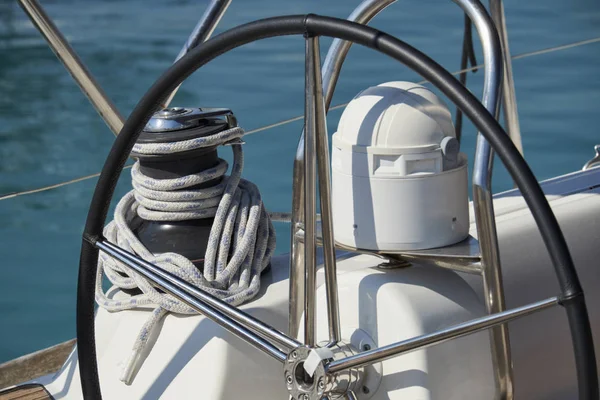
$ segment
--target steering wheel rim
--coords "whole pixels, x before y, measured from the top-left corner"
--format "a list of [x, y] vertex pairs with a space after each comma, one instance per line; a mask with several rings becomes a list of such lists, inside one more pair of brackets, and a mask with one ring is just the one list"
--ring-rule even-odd
[[495, 119], [474, 96], [447, 71], [424, 54], [398, 39], [369, 27], [345, 20], [308, 14], [304, 15], [277, 17], [260, 20], [231, 29], [199, 45], [167, 70], [153, 85], [135, 107], [113, 145], [99, 177], [91, 203], [84, 230], [80, 261], [77, 296], [77, 336], [81, 383], [84, 398], [101, 399], [95, 347], [94, 320], [94, 291], [99, 249], [94, 245], [101, 239], [109, 208], [117, 181], [134, 144], [149, 119], [169, 93], [195, 71], [218, 56], [245, 44], [270, 37], [296, 35], [313, 36], [330, 36], [372, 48], [397, 60], [421, 75], [449, 98], [476, 126], [499, 156], [520, 190], [534, 218], [551, 258], [561, 290], [560, 299], [567, 312], [576, 362], [580, 399], [598, 399], [598, 381], [592, 334], [583, 292], [565, 240], [557, 221], [534, 175], [507, 135]]

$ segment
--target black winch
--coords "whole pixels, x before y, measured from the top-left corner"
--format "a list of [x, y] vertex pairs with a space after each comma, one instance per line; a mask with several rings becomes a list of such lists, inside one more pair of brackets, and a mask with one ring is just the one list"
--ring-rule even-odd
[[[231, 110], [223, 108], [190, 108], [172, 107], [160, 111], [154, 114], [139, 137], [137, 143], [143, 144], [156, 143], [171, 143], [209, 136], [237, 126], [237, 122]], [[173, 252], [186, 257], [199, 267], [203, 265], [204, 257], [214, 217], [210, 217], [180, 221], [151, 221], [138, 217], [139, 223], [132, 228], [134, 232], [144, 246], [154, 254]], [[151, 155], [132, 152], [131, 155], [139, 160], [141, 174], [154, 179], [175, 179], [204, 171], [216, 166], [219, 161], [216, 145], [172, 154]], [[202, 189], [218, 185], [223, 178], [217, 178], [182, 190]]]

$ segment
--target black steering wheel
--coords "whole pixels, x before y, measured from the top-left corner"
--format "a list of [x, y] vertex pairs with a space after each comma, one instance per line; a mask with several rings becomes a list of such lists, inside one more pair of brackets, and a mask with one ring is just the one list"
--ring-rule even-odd
[[395, 59], [421, 75], [447, 96], [473, 123], [489, 142], [506, 167], [530, 208], [551, 258], [560, 287], [560, 303], [567, 313], [575, 356], [580, 399], [599, 399], [598, 380], [592, 333], [582, 288], [565, 240], [555, 217], [534, 175], [501, 126], [476, 98], [447, 71], [424, 54], [396, 38], [369, 27], [344, 20], [308, 14], [264, 19], [234, 28], [199, 45], [167, 70], [154, 84], [137, 104], [114, 143], [105, 163], [94, 192], [84, 231], [80, 262], [77, 297], [77, 342], [82, 390], [85, 399], [101, 399], [96, 356], [94, 328], [94, 291], [99, 251], [96, 243], [104, 240], [103, 230], [116, 183], [135, 142], [146, 124], [166, 96], [196, 70], [220, 55], [248, 43], [271, 37], [291, 35], [302, 35], [306, 37], [325, 36], [342, 39], [374, 49]]

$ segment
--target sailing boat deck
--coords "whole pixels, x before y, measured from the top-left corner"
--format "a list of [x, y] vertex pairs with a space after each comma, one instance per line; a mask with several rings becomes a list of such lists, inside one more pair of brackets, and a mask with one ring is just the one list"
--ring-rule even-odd
[[9, 389], [0, 393], [0, 400], [52, 400], [53, 398], [48, 392], [43, 385], [35, 384], [26, 384], [15, 388]]

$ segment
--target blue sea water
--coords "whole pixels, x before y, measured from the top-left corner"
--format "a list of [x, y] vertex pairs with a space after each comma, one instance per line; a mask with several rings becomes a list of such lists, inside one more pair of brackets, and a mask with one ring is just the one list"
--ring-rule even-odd
[[[99, 171], [114, 138], [16, 3], [4, 0], [0, 2], [0, 195], [56, 183]], [[75, 295], [81, 232], [96, 179], [92, 179], [54, 190], [0, 201], [0, 362], [64, 341], [75, 336]], [[43, 5], [124, 115], [128, 114], [148, 87], [168, 67], [209, 1], [164, 1], [150, 0], [104, 1], [44, 0]], [[577, 170], [593, 155], [592, 146], [600, 142], [600, 42], [567, 50], [514, 61], [514, 71], [525, 155], [539, 180]], [[173, 104], [185, 106], [226, 106], [234, 110], [242, 126], [247, 130], [303, 114], [304, 44], [300, 36], [265, 40], [237, 49], [202, 68], [183, 85]], [[563, 0], [531, 1], [505, 0], [511, 52], [516, 54], [600, 36], [600, 4], [593, 0]], [[429, 54], [452, 72], [459, 69], [463, 17], [458, 7], [450, 1], [435, 0], [401, 1], [378, 16], [371, 25], [397, 36]], [[300, 121], [247, 137], [245, 176], [259, 185], [268, 210], [290, 211], [292, 159], [301, 127]], [[332, 104], [345, 102], [366, 87], [392, 80], [421, 80], [416, 74], [399, 64], [358, 46], [351, 50]], [[215, 33], [246, 22], [269, 16], [310, 12], [346, 18], [359, 0], [235, 0]], [[465, 123], [463, 149], [472, 159], [475, 134], [472, 124]], [[503, 169], [498, 167], [494, 177], [494, 191], [506, 190], [513, 184]], [[278, 253], [288, 252], [288, 226], [278, 225]], [[482, 71], [469, 75], [469, 88], [477, 95], [482, 94]], [[129, 173], [124, 173], [118, 187], [117, 198], [130, 189]], [[341, 111], [332, 111], [328, 118], [329, 132], [334, 133]], [[322, 40], [323, 57], [331, 40]], [[478, 60], [482, 60], [478, 40], [476, 44]]]

